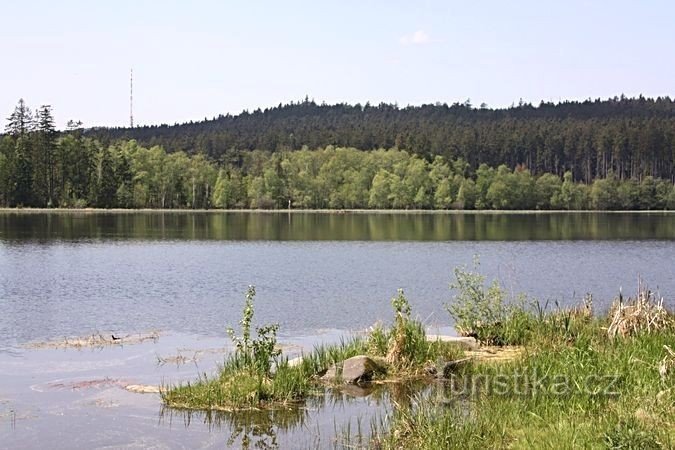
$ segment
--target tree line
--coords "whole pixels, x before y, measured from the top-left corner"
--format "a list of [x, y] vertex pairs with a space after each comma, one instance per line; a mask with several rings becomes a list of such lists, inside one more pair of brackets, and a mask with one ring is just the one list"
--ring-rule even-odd
[[135, 140], [116, 140], [108, 144], [93, 138], [77, 123], [71, 123], [65, 132], [56, 132], [50, 105], [41, 106], [34, 113], [21, 99], [7, 122], [6, 133], [0, 141], [0, 205], [35, 207], [168, 208], [281, 208], [354, 209], [551, 209], [646, 210], [675, 209], [675, 188], [671, 179], [645, 175], [627, 178], [609, 169], [605, 176], [587, 183], [568, 169], [562, 173], [533, 171], [525, 164], [491, 166], [483, 162], [475, 167], [464, 157], [450, 159], [442, 155], [426, 156], [394, 148], [365, 151], [354, 148], [329, 145], [315, 149], [265, 151], [257, 149], [237, 152], [235, 157], [217, 160], [205, 153], [190, 154], [184, 151], [167, 152], [161, 145], [144, 146]]
[[627, 98], [623, 96], [604, 100], [568, 101], [557, 103], [543, 102], [536, 106], [522, 102], [509, 108], [491, 109], [485, 105], [475, 106], [470, 102], [401, 107], [385, 103], [378, 105], [318, 104], [308, 99], [267, 109], [182, 124], [125, 128], [99, 128], [86, 131], [88, 135], [107, 143], [120, 139], [135, 139], [142, 145], [151, 147], [156, 145], [193, 154], [202, 153], [215, 160], [238, 161], [243, 153], [256, 149], [271, 152], [295, 151], [305, 145], [311, 149], [333, 146], [373, 150], [384, 148], [403, 149], [431, 161], [437, 154], [450, 161], [462, 158], [474, 172], [483, 163], [495, 167], [504, 164], [511, 169], [522, 164], [534, 174], [551, 173], [561, 177], [569, 170], [574, 179], [590, 183], [597, 178], [607, 178], [611, 174], [620, 180], [649, 176], [675, 181], [675, 101], [668, 97], [651, 98]]

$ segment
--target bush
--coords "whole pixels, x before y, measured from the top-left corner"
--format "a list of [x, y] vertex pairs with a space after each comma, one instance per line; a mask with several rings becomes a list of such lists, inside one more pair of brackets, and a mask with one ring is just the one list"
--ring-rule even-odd
[[[511, 303], [507, 303], [505, 292], [497, 280], [493, 281], [489, 288], [485, 286], [485, 276], [477, 272], [468, 271], [463, 267], [454, 269], [455, 279], [450, 288], [458, 291], [451, 303], [446, 305], [446, 309], [455, 321], [455, 327], [461, 335], [474, 337], [480, 342], [487, 345], [521, 345], [528, 339], [535, 320], [534, 315], [525, 308], [525, 296], [520, 296]], [[477, 259], [474, 263], [474, 271], [478, 266]]]

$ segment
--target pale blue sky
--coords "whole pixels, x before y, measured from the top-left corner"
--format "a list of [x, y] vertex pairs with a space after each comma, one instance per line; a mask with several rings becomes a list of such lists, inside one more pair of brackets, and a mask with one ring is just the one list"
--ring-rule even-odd
[[3, 1], [0, 31], [0, 116], [7, 117], [21, 96], [33, 107], [51, 103], [60, 127], [69, 119], [81, 119], [86, 126], [129, 124], [129, 69], [134, 68], [134, 112], [136, 124], [174, 123], [275, 105], [308, 96], [319, 102], [396, 102], [400, 105], [471, 100], [475, 105], [507, 106], [521, 99], [531, 101], [607, 97], [621, 94], [654, 96], [675, 94], [675, 2], [665, 1], [400, 1], [184, 1], [27, 1]]

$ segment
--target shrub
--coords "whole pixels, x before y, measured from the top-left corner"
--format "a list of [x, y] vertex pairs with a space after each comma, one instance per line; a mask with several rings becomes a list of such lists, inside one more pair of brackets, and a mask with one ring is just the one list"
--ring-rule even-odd
[[[509, 304], [506, 300], [506, 294], [497, 280], [493, 281], [489, 287], [485, 286], [486, 277], [476, 271], [472, 272], [463, 267], [459, 267], [454, 269], [455, 281], [451, 284], [451, 288], [457, 291], [452, 302], [446, 305], [446, 309], [455, 321], [455, 327], [461, 335], [474, 337], [483, 344], [492, 345], [519, 345], [524, 343], [529, 337], [535, 318], [532, 313], [525, 308], [526, 298], [521, 295]], [[477, 259], [474, 263], [474, 271], [478, 266]]]

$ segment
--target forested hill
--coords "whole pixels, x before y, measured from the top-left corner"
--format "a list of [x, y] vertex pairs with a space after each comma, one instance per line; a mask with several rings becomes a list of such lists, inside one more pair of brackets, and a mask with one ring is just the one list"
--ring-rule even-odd
[[473, 170], [482, 162], [490, 165], [525, 166], [536, 174], [547, 172], [561, 175], [569, 169], [577, 180], [589, 182], [596, 178], [605, 178], [610, 172], [619, 179], [640, 178], [646, 175], [675, 180], [675, 101], [669, 98], [621, 98], [580, 102], [542, 103], [538, 106], [523, 104], [503, 109], [489, 109], [483, 105], [476, 107], [469, 103], [448, 105], [442, 104], [403, 107], [387, 104], [378, 105], [318, 104], [308, 100], [272, 108], [183, 124], [124, 128], [97, 128], [88, 130], [87, 134], [105, 143], [121, 139], [134, 139], [146, 146], [162, 145], [167, 151], [183, 150], [191, 154], [200, 153], [225, 162], [240, 160], [242, 152], [255, 149], [272, 152], [306, 147], [313, 149], [331, 145], [366, 150], [395, 147], [423, 156], [429, 160], [436, 155], [444, 156], [447, 160], [464, 159]]

